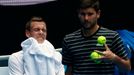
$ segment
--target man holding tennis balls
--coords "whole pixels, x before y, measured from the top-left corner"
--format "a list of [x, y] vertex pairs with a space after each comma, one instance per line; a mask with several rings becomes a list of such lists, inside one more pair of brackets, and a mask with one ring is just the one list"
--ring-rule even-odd
[[[62, 63], [65, 65], [67, 65], [66, 75], [114, 75], [115, 71], [115, 65], [117, 65], [120, 70], [128, 71], [131, 69], [130, 62], [127, 56], [127, 52], [126, 52], [121, 39], [117, 32], [111, 30], [103, 27], [97, 23], [97, 21], [100, 17], [101, 11], [99, 7], [99, 0], [76, 0], [79, 1], [77, 12], [78, 12], [78, 17], [81, 23], [80, 24], [81, 28], [69, 34], [65, 35], [65, 36], [62, 42], [62, 59], [63, 57]], [[101, 37], [99, 38], [104, 40], [100, 41], [102, 40], [98, 40], [99, 42], [96, 41], [99, 36], [105, 36], [107, 39], [106, 43], [103, 45], [101, 44], [105, 42], [105, 41], [104, 37]], [[97, 54], [98, 60], [100, 60], [102, 61], [98, 64], [93, 60], [95, 56], [95, 59]], [[103, 61], [103, 59], [111, 61], [112, 62]], [[89, 58], [90, 54], [93, 59], [91, 58]], [[101, 56], [98, 56], [98, 54], [101, 54]], [[90, 53], [94, 52], [93, 55]], [[98, 63], [98, 61], [96, 62]]]

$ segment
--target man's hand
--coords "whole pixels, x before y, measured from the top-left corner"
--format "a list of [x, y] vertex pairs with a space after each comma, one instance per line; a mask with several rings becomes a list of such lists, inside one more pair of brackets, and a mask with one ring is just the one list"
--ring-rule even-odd
[[103, 51], [95, 50], [97, 52], [102, 55], [100, 59], [106, 59], [113, 60], [116, 55], [111, 51], [107, 45], [106, 43], [105, 45], [105, 49], [107, 50]]

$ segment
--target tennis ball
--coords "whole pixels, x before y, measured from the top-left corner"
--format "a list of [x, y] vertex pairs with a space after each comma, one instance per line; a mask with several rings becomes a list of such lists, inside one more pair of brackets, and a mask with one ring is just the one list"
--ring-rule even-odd
[[99, 36], [97, 40], [98, 43], [101, 44], [105, 44], [106, 42], [106, 37], [104, 36]]
[[90, 56], [91, 59], [94, 60], [95, 63], [98, 64], [102, 62], [100, 60], [96, 60], [101, 57], [101, 55], [94, 51], [94, 52], [91, 53]]
[[91, 59], [97, 59], [101, 57], [101, 55], [94, 51], [94, 53], [93, 51], [90, 55]]

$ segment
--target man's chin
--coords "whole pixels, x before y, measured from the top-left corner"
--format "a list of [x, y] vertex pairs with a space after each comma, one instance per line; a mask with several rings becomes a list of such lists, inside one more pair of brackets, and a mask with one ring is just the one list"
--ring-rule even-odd
[[88, 24], [83, 24], [82, 28], [83, 27], [84, 29], [88, 29], [92, 26]]
[[92, 28], [89, 26], [85, 26], [82, 28], [87, 29], [85, 30]]
[[39, 43], [43, 43], [45, 39], [41, 38], [39, 38], [38, 41]]

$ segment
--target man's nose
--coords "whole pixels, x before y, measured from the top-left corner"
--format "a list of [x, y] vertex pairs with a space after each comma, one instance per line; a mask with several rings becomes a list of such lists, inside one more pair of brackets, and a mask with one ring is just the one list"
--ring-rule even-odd
[[41, 33], [44, 33], [44, 31], [42, 30], [38, 31]]
[[84, 19], [87, 20], [89, 19], [89, 16], [88, 15], [84, 15]]

